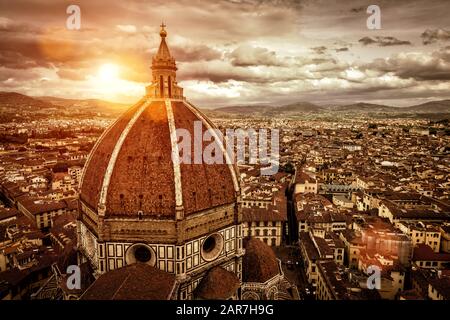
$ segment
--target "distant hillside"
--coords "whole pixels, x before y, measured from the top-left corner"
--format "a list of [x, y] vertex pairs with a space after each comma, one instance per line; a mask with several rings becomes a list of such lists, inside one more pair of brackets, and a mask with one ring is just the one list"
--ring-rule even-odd
[[[422, 117], [448, 116], [450, 113], [450, 100], [439, 100], [406, 107], [399, 107], [361, 102], [345, 105], [339, 105], [319, 106], [309, 102], [302, 101], [280, 106], [264, 104], [252, 105], [240, 105], [217, 108], [218, 109], [202, 109], [208, 116], [215, 117], [220, 117], [233, 118], [237, 116], [256, 117], [275, 117], [305, 115], [315, 116], [315, 114], [328, 116], [334, 113], [359, 113], [363, 114], [368, 113], [378, 113], [382, 116], [387, 113], [397, 116], [406, 116], [415, 115]], [[35, 110], [41, 110], [51, 108], [61, 110], [57, 112], [75, 112], [87, 115], [94, 113], [100, 113], [110, 116], [115, 117], [124, 112], [131, 105], [112, 102], [96, 99], [68, 99], [48, 96], [38, 97], [32, 97], [14, 92], [0, 92], [0, 108], [4, 107], [4, 110], [9, 110], [10, 114], [15, 114], [17, 109], [25, 109], [29, 112]]]
[[375, 112], [398, 113], [450, 113], [450, 100], [442, 100], [440, 101], [433, 101], [421, 104], [408, 107], [396, 107], [376, 104], [366, 103], [361, 103], [363, 102], [353, 104], [338, 106], [330, 107], [329, 109], [334, 111], [341, 112]]
[[280, 106], [258, 105], [244, 105], [225, 107], [214, 109], [205, 109], [204, 112], [208, 115], [214, 117], [229, 117], [238, 115], [251, 116], [269, 116], [273, 117], [282, 116], [292, 116], [306, 114], [318, 114], [324, 115], [332, 113], [339, 113], [378, 114], [404, 115], [413, 114], [429, 114], [450, 114], [450, 100], [443, 100], [441, 101], [434, 101], [408, 107], [399, 107], [377, 104], [360, 102], [346, 105], [338, 105], [320, 106], [307, 102], [298, 102]]
[[302, 112], [300, 113], [306, 112], [310, 112], [312, 113], [324, 111], [325, 109], [317, 105], [307, 102], [299, 102], [291, 104], [290, 104], [275, 108], [272, 109], [272, 111], [279, 112], [290, 112], [288, 113], [295, 112]]
[[206, 113], [215, 114], [230, 114], [257, 115], [270, 116], [284, 114], [311, 113], [315, 113], [320, 112], [325, 110], [324, 108], [308, 102], [299, 102], [295, 103], [281, 106], [255, 105], [239, 106], [233, 106], [225, 107], [214, 109], [209, 109]]
[[272, 109], [274, 107], [259, 105], [247, 105], [245, 106], [234, 106], [224, 107], [213, 109], [210, 111], [229, 113], [238, 113], [243, 114], [259, 112], [257, 113], [263, 113]]
[[53, 97], [43, 96], [45, 97], [39, 97], [39, 99], [52, 103], [53, 105], [57, 105], [62, 106], [66, 108], [74, 107], [82, 110], [94, 112], [111, 113], [121, 113], [127, 109], [131, 105], [112, 102], [96, 99], [86, 99], [82, 100], [78, 99], [69, 99]]
[[29, 96], [14, 92], [8, 92], [0, 91], [0, 107], [4, 107], [27, 108], [39, 108], [37, 109], [56, 107], [52, 103], [35, 98]]
[[450, 100], [441, 100], [439, 101], [432, 101], [425, 103], [408, 107], [404, 108], [401, 109], [403, 109], [407, 112], [430, 113], [450, 113]]
[[388, 106], [376, 104], [359, 102], [359, 103], [352, 104], [332, 107], [330, 109], [334, 111], [343, 112], [394, 112], [398, 110], [399, 108]]

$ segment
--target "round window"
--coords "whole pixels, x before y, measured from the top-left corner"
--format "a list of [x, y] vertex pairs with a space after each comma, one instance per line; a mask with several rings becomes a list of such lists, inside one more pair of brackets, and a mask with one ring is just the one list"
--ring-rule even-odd
[[209, 236], [203, 241], [201, 249], [201, 254], [204, 260], [209, 261], [211, 261], [217, 258], [220, 254], [223, 248], [224, 244], [223, 238], [219, 233], [215, 233]]
[[151, 260], [151, 253], [149, 249], [147, 247], [141, 246], [137, 248], [136, 248], [134, 252], [135, 259], [140, 262], [144, 262], [145, 263]]
[[137, 263], [137, 262], [141, 263], [145, 263], [154, 266], [156, 262], [156, 256], [152, 248], [145, 244], [135, 244], [133, 245], [127, 249], [125, 259], [126, 257], [126, 263], [129, 264]]

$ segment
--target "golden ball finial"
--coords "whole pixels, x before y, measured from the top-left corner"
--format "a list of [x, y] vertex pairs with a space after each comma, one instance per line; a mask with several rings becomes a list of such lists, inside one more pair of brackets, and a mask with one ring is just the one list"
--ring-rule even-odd
[[161, 25], [160, 24], [161, 29], [160, 32], [160, 36], [163, 38], [167, 36], [167, 33], [165, 29], [164, 29], [166, 26], [163, 21]]

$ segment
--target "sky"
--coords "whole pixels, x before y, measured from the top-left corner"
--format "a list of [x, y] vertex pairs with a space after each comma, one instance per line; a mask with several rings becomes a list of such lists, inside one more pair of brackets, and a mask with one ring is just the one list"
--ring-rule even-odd
[[[82, 1], [0, 0], [0, 91], [13, 91], [34, 96], [53, 96], [67, 98], [97, 98], [125, 103], [134, 103], [143, 95], [151, 77], [151, 58], [159, 46], [159, 25], [164, 21], [168, 33], [167, 42], [178, 66], [177, 79], [188, 100], [202, 108], [213, 108], [231, 105], [253, 105], [262, 104], [281, 105], [303, 101], [324, 105], [364, 102], [403, 106], [450, 98], [450, 1], [446, 0], [345, 0], [264, 1], [258, 0], [200, 1], [195, 0], [165, 1], [130, 0], [126, 1]], [[366, 11], [371, 3], [380, 7], [381, 30], [369, 30], [366, 21], [372, 15]], [[80, 30], [69, 30], [66, 23], [70, 15], [66, 11], [69, 5], [78, 5], [80, 9]]]

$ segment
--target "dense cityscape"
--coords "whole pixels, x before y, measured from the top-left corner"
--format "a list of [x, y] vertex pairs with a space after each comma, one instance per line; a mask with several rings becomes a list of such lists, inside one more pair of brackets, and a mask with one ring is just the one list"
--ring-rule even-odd
[[[281, 263], [282, 268], [270, 276], [283, 273], [287, 293], [279, 293], [276, 298], [297, 299], [422, 299], [449, 300], [450, 278], [450, 260], [449, 147], [448, 121], [373, 117], [362, 114], [331, 120], [316, 119], [310, 114], [306, 116], [312, 120], [303, 120], [301, 115], [289, 118], [213, 118], [214, 123], [220, 128], [261, 128], [280, 129], [280, 147], [279, 172], [270, 176], [262, 176], [259, 164], [239, 164], [241, 183], [243, 234], [260, 240], [272, 248], [275, 254], [272, 258]], [[76, 234], [77, 202], [82, 171], [88, 155], [101, 133], [113, 120], [115, 116], [101, 115], [83, 120], [56, 112], [37, 121], [33, 119], [33, 112], [25, 116], [29, 121], [1, 123], [2, 142], [0, 146], [1, 199], [0, 222], [0, 285], [2, 299], [26, 299], [49, 298], [46, 294], [54, 294], [58, 274], [64, 274], [68, 265], [76, 263], [77, 238]], [[381, 268], [381, 290], [371, 290], [367, 288], [370, 264]], [[58, 294], [60, 298], [75, 296], [69, 290]]]
[[[0, 1], [0, 283], [0, 302], [21, 311], [15, 301], [47, 307], [47, 301], [56, 301], [44, 314], [60, 315], [59, 306], [72, 306], [74, 313], [81, 313], [86, 301], [114, 301], [96, 309], [129, 316], [129, 302], [139, 300], [149, 317], [156, 317], [158, 311], [180, 318], [227, 316], [269, 318], [303, 313], [309, 305], [315, 314], [355, 311], [361, 316], [386, 310], [385, 305], [400, 301], [450, 301], [450, 51], [449, 6], [447, 0], [345, 1], [236, 0], [210, 1], [91, 1], [43, 3], [29, 0]], [[410, 313], [422, 308], [421, 303], [406, 304]], [[324, 308], [326, 299], [340, 302]], [[399, 317], [408, 317], [399, 307]]]

